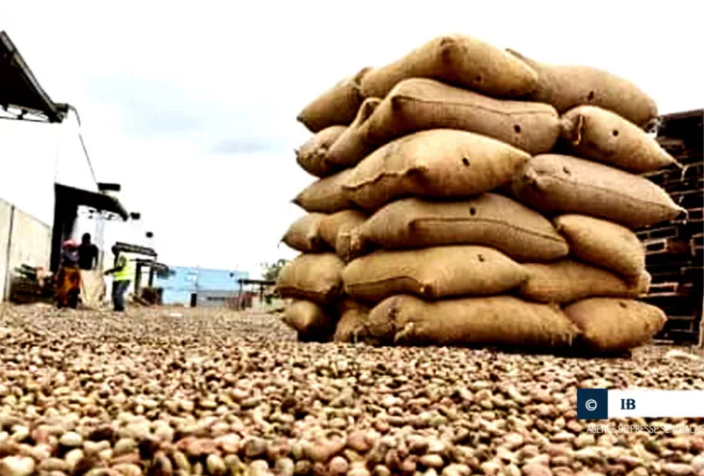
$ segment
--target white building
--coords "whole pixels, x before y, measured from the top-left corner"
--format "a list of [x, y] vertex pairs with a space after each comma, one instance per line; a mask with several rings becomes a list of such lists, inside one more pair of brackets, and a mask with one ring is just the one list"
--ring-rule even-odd
[[[77, 113], [70, 105], [54, 103], [43, 90], [6, 34], [0, 32], [0, 136], [0, 301], [8, 298], [17, 267], [24, 266], [55, 271], [59, 263], [61, 243], [70, 238], [79, 239], [84, 232], [89, 232], [104, 253], [117, 241], [133, 242], [136, 238], [137, 221], [128, 221], [129, 215], [115, 196], [101, 191], [88, 156], [84, 149], [65, 147], [68, 141], [81, 144], [78, 132], [79, 121]], [[103, 256], [103, 268], [112, 267], [112, 256]], [[146, 245], [141, 239], [137, 244]]]

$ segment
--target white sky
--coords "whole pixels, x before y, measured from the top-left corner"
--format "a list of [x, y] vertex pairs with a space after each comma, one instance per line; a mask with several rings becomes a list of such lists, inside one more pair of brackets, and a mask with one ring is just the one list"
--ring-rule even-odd
[[[289, 201], [313, 179], [298, 168], [292, 151], [311, 135], [294, 119], [301, 108], [321, 92], [362, 67], [386, 64], [431, 38], [444, 33], [463, 32], [546, 62], [586, 64], [603, 68], [630, 79], [655, 98], [663, 114], [704, 107], [704, 80], [701, 63], [703, 3], [696, 1], [641, 2], [611, 1], [433, 1], [429, 2], [373, 1], [334, 2], [290, 1], [201, 1], [197, 2], [123, 1], [104, 8], [104, 2], [4, 2], [0, 21], [49, 95], [56, 101], [74, 104], [81, 114], [84, 135], [99, 180], [122, 182], [126, 207], [142, 212], [146, 228], [155, 231], [161, 259], [169, 264], [246, 270], [258, 275], [259, 263], [297, 254], [277, 242], [290, 223], [304, 213]], [[56, 136], [47, 133], [45, 141], [55, 144]]]

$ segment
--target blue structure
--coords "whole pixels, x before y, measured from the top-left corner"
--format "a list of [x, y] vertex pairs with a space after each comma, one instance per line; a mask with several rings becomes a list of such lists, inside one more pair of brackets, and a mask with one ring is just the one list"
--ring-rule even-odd
[[[156, 278], [154, 285], [163, 289], [163, 304], [168, 305], [180, 304], [189, 305], [194, 294], [202, 296], [198, 301], [198, 306], [223, 305], [226, 298], [234, 296], [239, 290], [238, 279], [248, 279], [248, 272], [186, 267], [169, 267], [172, 273], [169, 278]], [[203, 299], [204, 294], [207, 298]]]

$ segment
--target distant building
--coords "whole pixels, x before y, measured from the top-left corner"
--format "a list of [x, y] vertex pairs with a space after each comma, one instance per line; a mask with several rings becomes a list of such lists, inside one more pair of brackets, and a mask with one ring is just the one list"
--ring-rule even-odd
[[226, 270], [198, 268], [192, 267], [170, 267], [170, 274], [168, 278], [157, 277], [154, 286], [163, 289], [163, 305], [195, 305], [199, 307], [216, 307], [225, 306], [228, 299], [235, 297], [239, 290], [238, 279], [248, 279], [248, 272]]

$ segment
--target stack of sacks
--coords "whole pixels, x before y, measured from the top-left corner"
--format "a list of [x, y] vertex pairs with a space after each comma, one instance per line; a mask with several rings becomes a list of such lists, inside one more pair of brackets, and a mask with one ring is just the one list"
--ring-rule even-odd
[[298, 119], [315, 135], [298, 149], [296, 154], [298, 165], [317, 179], [292, 201], [308, 213], [291, 225], [281, 241], [301, 253], [281, 271], [277, 284], [278, 293], [290, 300], [284, 311], [284, 322], [297, 331], [300, 340], [323, 342], [334, 339], [348, 341], [353, 339], [354, 329], [345, 330], [345, 322], [349, 322], [363, 307], [345, 298], [341, 276], [345, 263], [364, 252], [365, 248], [356, 230], [369, 217], [343, 194], [342, 186], [351, 170], [327, 161], [327, 151], [355, 119], [363, 103], [360, 81], [369, 69], [365, 67], [354, 76], [340, 82], [312, 102], [299, 114]]
[[[358, 303], [347, 308], [339, 340], [352, 336], [381, 343], [464, 345], [500, 345], [548, 350], [579, 345], [600, 352], [619, 352], [643, 344], [663, 327], [665, 319], [661, 310], [633, 300], [648, 290], [650, 281], [641, 244], [630, 229], [672, 219], [683, 211], [658, 187], [637, 174], [677, 163], [640, 128], [656, 116], [655, 103], [630, 82], [591, 67], [547, 66], [464, 35], [450, 35], [433, 40], [388, 66], [364, 70], [359, 77], [361, 95], [357, 114], [347, 127], [339, 127], [319, 142], [317, 161], [336, 173], [315, 183], [296, 200], [309, 212], [330, 212], [356, 207], [371, 217], [348, 232], [357, 250], [340, 275], [346, 297]], [[324, 190], [316, 203], [335, 204], [334, 211], [304, 204], [313, 191]]]

